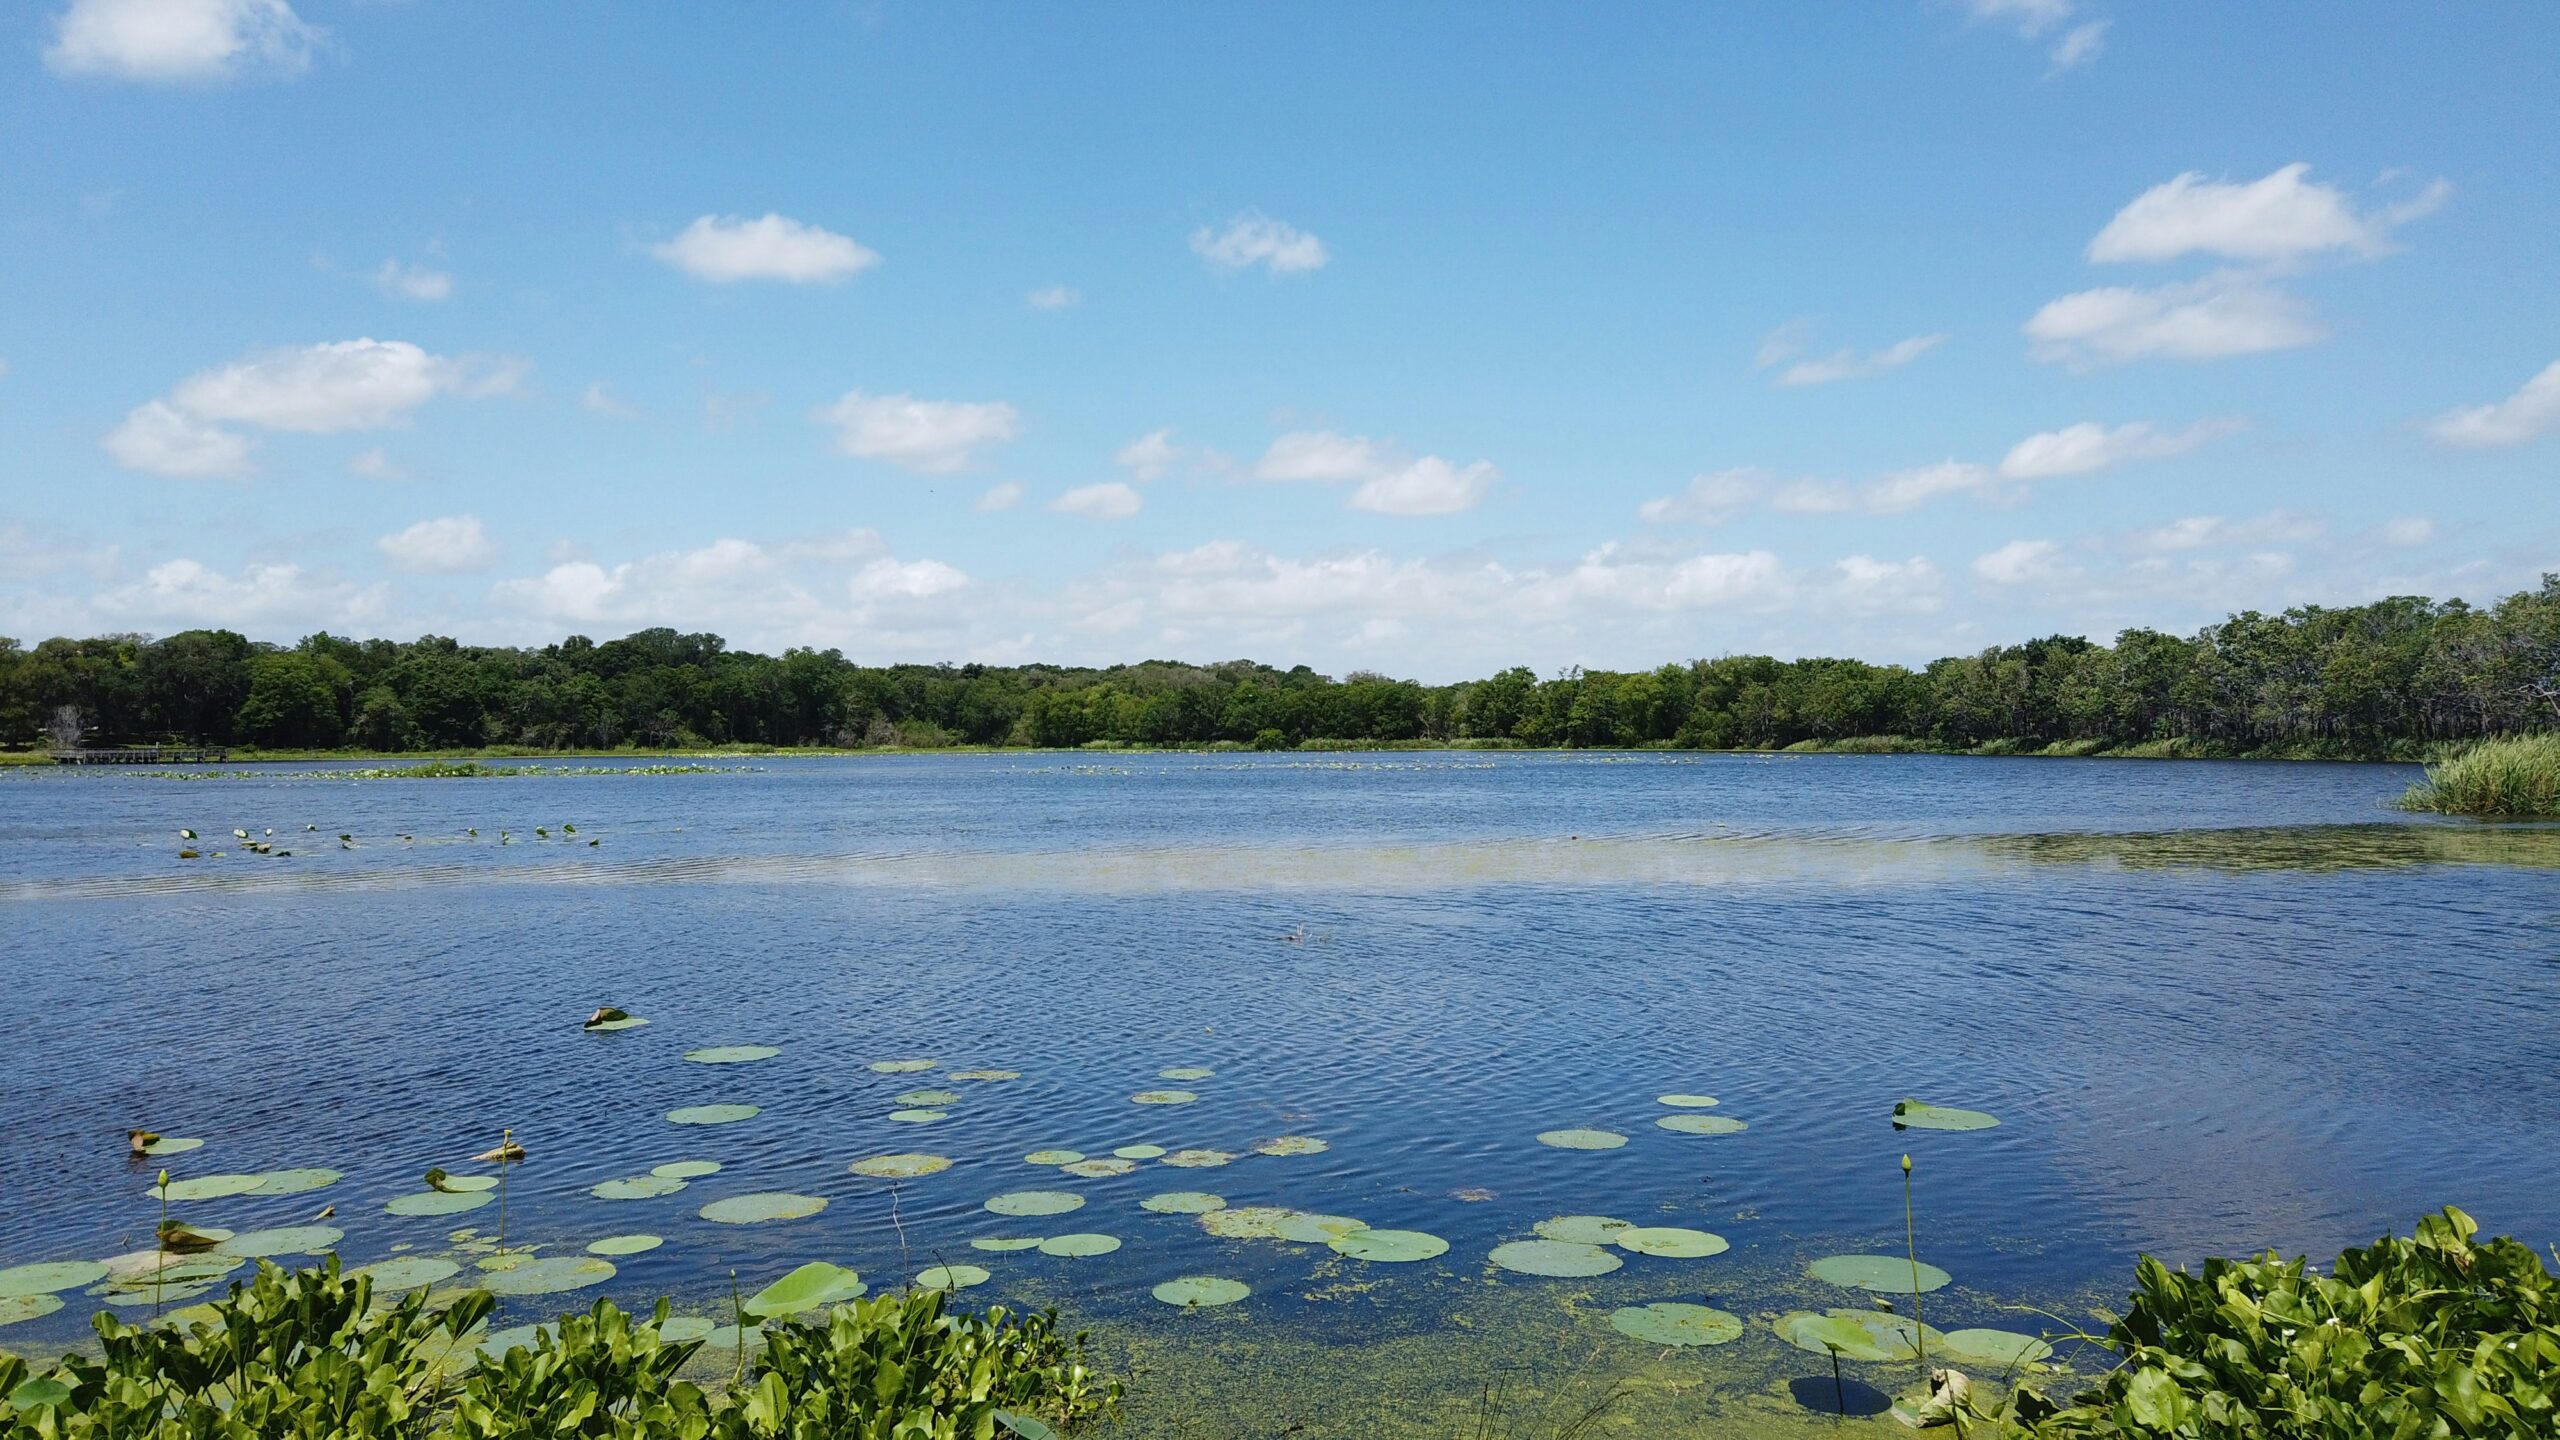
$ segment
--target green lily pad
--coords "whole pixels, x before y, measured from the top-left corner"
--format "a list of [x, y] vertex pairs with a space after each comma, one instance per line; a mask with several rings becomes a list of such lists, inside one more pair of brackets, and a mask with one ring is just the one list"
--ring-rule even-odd
[[1245, 1299], [1251, 1294], [1249, 1287], [1238, 1281], [1216, 1277], [1190, 1276], [1164, 1282], [1154, 1287], [1151, 1293], [1158, 1301], [1182, 1308], [1206, 1308], [1228, 1305]]
[[[107, 1305], [119, 1307], [159, 1306], [195, 1300], [211, 1293], [214, 1287], [208, 1282], [178, 1285], [166, 1285], [156, 1288], [148, 1287], [138, 1290], [111, 1290], [102, 1297]], [[32, 1300], [57, 1299], [50, 1296], [28, 1297]]]
[[457, 1193], [465, 1193], [496, 1190], [499, 1184], [499, 1177], [488, 1175], [466, 1175], [458, 1176], [447, 1174], [434, 1188]]
[[1045, 1243], [1044, 1237], [978, 1237], [970, 1241], [972, 1248], [985, 1252], [1006, 1253], [1035, 1249]]
[[708, 1317], [692, 1316], [672, 1316], [658, 1326], [661, 1340], [671, 1343], [683, 1343], [708, 1339], [718, 1327], [716, 1322]]
[[1061, 1166], [1086, 1159], [1084, 1152], [1061, 1148], [1049, 1148], [1031, 1151], [1023, 1157], [1026, 1163], [1042, 1166]]
[[475, 1268], [485, 1272], [501, 1272], [520, 1268], [536, 1258], [531, 1247], [484, 1255], [475, 1261]]
[[916, 1124], [932, 1123], [948, 1118], [949, 1111], [915, 1108], [904, 1108], [892, 1112], [886, 1117], [893, 1122]]
[[915, 1285], [920, 1289], [956, 1291], [985, 1283], [991, 1277], [990, 1272], [982, 1267], [967, 1264], [931, 1266], [917, 1274]]
[[245, 1232], [221, 1241], [215, 1248], [219, 1253], [251, 1259], [296, 1255], [321, 1255], [333, 1250], [344, 1238], [343, 1230], [324, 1224], [310, 1224]]
[[1618, 1270], [1623, 1263], [1617, 1255], [1596, 1245], [1546, 1239], [1507, 1242], [1494, 1248], [1489, 1258], [1499, 1267], [1521, 1273], [1545, 1277], [1572, 1278], [1593, 1277]]
[[[531, 1350], [537, 1347], [541, 1335], [552, 1327], [541, 1324], [525, 1324], [487, 1334], [475, 1347], [476, 1354], [502, 1359], [513, 1349], [521, 1348]], [[604, 1026], [593, 1026], [587, 1028], [600, 1029]]]
[[1221, 1196], [1200, 1192], [1177, 1192], [1161, 1193], [1149, 1196], [1139, 1202], [1142, 1209], [1158, 1213], [1181, 1214], [1201, 1214], [1225, 1208], [1227, 1203]]
[[1567, 1128], [1538, 1133], [1536, 1138], [1542, 1144], [1555, 1148], [1596, 1151], [1620, 1148], [1628, 1144], [1628, 1137], [1616, 1132], [1584, 1128]]
[[1538, 1222], [1533, 1228], [1538, 1235], [1547, 1239], [1586, 1245], [1605, 1245], [1613, 1242], [1617, 1236], [1635, 1228], [1631, 1222], [1613, 1217], [1586, 1215], [1567, 1215]]
[[766, 1318], [801, 1314], [864, 1295], [869, 1288], [853, 1270], [822, 1261], [803, 1264], [744, 1300], [744, 1312]]
[[1176, 1151], [1162, 1158], [1161, 1164], [1182, 1168], [1215, 1168], [1230, 1164], [1235, 1157], [1230, 1153], [1208, 1148], [1191, 1148]]
[[1122, 1248], [1122, 1241], [1114, 1236], [1095, 1233], [1073, 1233], [1049, 1238], [1042, 1241], [1037, 1248], [1044, 1254], [1067, 1258], [1085, 1258], [1109, 1254]]
[[642, 1253], [658, 1248], [665, 1243], [662, 1237], [643, 1233], [633, 1233], [603, 1237], [589, 1244], [586, 1248], [589, 1254], [611, 1257], [619, 1257]]
[[1195, 1092], [1177, 1089], [1145, 1090], [1129, 1097], [1133, 1103], [1144, 1105], [1183, 1105], [1196, 1102], [1199, 1097]]
[[1448, 1251], [1448, 1243], [1438, 1236], [1411, 1230], [1365, 1228], [1332, 1237], [1327, 1242], [1333, 1250], [1355, 1259], [1383, 1263], [1410, 1263], [1434, 1258]]
[[609, 1260], [588, 1254], [540, 1257], [487, 1277], [481, 1287], [499, 1296], [518, 1297], [558, 1293], [600, 1284], [613, 1278], [617, 1269]]
[[897, 1179], [912, 1179], [939, 1173], [950, 1168], [953, 1162], [949, 1157], [920, 1153], [896, 1153], [869, 1157], [852, 1163], [849, 1168], [853, 1173], [872, 1178]]
[[1329, 1142], [1317, 1137], [1305, 1136], [1282, 1136], [1257, 1142], [1252, 1148], [1257, 1153], [1269, 1156], [1291, 1156], [1317, 1154], [1329, 1150]]
[[1094, 1179], [1115, 1177], [1131, 1173], [1138, 1167], [1135, 1161], [1117, 1158], [1089, 1158], [1059, 1166], [1065, 1173], [1082, 1178]]
[[108, 1266], [94, 1261], [76, 1260], [27, 1264], [0, 1270], [0, 1301], [77, 1289], [103, 1281], [110, 1273]]
[[963, 1098], [959, 1092], [943, 1089], [923, 1089], [903, 1093], [895, 1098], [895, 1103], [902, 1106], [933, 1108], [946, 1107], [958, 1103]]
[[149, 1156], [159, 1157], [189, 1152], [200, 1148], [206, 1143], [202, 1138], [163, 1136], [144, 1145], [142, 1153]]
[[918, 1073], [934, 1069], [939, 1062], [929, 1059], [902, 1059], [871, 1062], [867, 1068], [876, 1073], [889, 1074]]
[[[262, 1184], [265, 1176], [252, 1174], [210, 1174], [173, 1180], [166, 1187], [165, 1199], [172, 1203], [198, 1202], [248, 1194]], [[145, 1191], [145, 1198], [156, 1201], [164, 1198], [162, 1188], [156, 1183]]]
[[1636, 1253], [1665, 1258], [1703, 1258], [1722, 1253], [1730, 1248], [1726, 1239], [1710, 1232], [1677, 1227], [1635, 1227], [1618, 1233], [1611, 1241], [1619, 1247]]
[[1715, 1097], [1691, 1094], [1665, 1094], [1657, 1097], [1657, 1103], [1667, 1106], [1678, 1108], [1707, 1108], [1716, 1106], [1719, 1102]]
[[1914, 1128], [1947, 1131], [1967, 1131], [1993, 1128], [2001, 1124], [1996, 1117], [1981, 1111], [1932, 1105], [1906, 1097], [1895, 1105], [1892, 1120], [1896, 1129]]
[[1278, 1239], [1295, 1243], [1310, 1244], [1329, 1244], [1337, 1238], [1368, 1229], [1366, 1222], [1343, 1216], [1292, 1211], [1272, 1227]]
[[229, 1274], [247, 1262], [243, 1257], [209, 1251], [193, 1255], [164, 1255], [160, 1264], [128, 1275], [118, 1275], [107, 1283], [111, 1289], [148, 1288], [153, 1285], [170, 1286], [218, 1279]]
[[684, 1180], [700, 1178], [719, 1173], [723, 1168], [720, 1162], [701, 1160], [685, 1160], [654, 1165], [648, 1173], [659, 1177]]
[[747, 1224], [804, 1218], [818, 1214], [827, 1207], [828, 1201], [821, 1197], [783, 1192], [759, 1192], [717, 1200], [703, 1207], [699, 1213], [704, 1219], [727, 1224]]
[[1947, 1332], [1932, 1344], [1932, 1355], [1943, 1354], [1949, 1361], [1970, 1364], [1986, 1369], [2009, 1369], [2048, 1358], [2053, 1352], [2052, 1347], [2038, 1337], [1999, 1329], [1968, 1328]]
[[983, 1208], [990, 1212], [1017, 1218], [1062, 1214], [1082, 1208], [1087, 1203], [1084, 1196], [1069, 1192], [1047, 1191], [1020, 1191], [1000, 1194], [986, 1201]]
[[643, 1027], [651, 1023], [646, 1018], [627, 1015], [623, 1018], [602, 1021], [584, 1025], [582, 1029], [593, 1032], [615, 1032]]
[[1213, 1078], [1217, 1072], [1212, 1068], [1196, 1066], [1178, 1066], [1159, 1071], [1159, 1078], [1183, 1082], [1194, 1082]]
[[743, 1333], [737, 1325], [724, 1324], [713, 1327], [704, 1337], [703, 1354], [721, 1356], [733, 1355], [741, 1350], [751, 1353], [760, 1351], [765, 1346], [762, 1324], [752, 1324], [744, 1327]]
[[430, 1190], [397, 1197], [387, 1203], [384, 1209], [392, 1215], [408, 1217], [450, 1216], [485, 1206], [495, 1198], [493, 1192], [451, 1192]]
[[651, 1173], [642, 1176], [622, 1178], [603, 1182], [591, 1187], [590, 1194], [599, 1199], [617, 1201], [627, 1201], [660, 1197], [689, 1188], [686, 1180]]
[[1659, 1128], [1693, 1136], [1715, 1136], [1744, 1132], [1748, 1127], [1747, 1123], [1727, 1116], [1684, 1113], [1660, 1117], [1655, 1123]]
[[1687, 1347], [1721, 1345], [1740, 1338], [1745, 1328], [1743, 1321], [1733, 1314], [1703, 1305], [1673, 1302], [1658, 1303], [1620, 1308], [1611, 1315], [1611, 1325], [1620, 1332], [1648, 1343], [1669, 1347]]
[[949, 1072], [947, 1078], [955, 1081], [1000, 1082], [1015, 1080], [1021, 1078], [1021, 1072], [1001, 1069], [976, 1069]]
[[342, 1172], [324, 1167], [308, 1167], [264, 1172], [256, 1177], [259, 1183], [253, 1188], [241, 1193], [257, 1196], [284, 1196], [311, 1192], [334, 1185], [343, 1178]]
[[1944, 1335], [1934, 1329], [1916, 1328], [1914, 1322], [1894, 1314], [1847, 1309], [1836, 1309], [1821, 1313], [1798, 1311], [1778, 1317], [1772, 1325], [1778, 1335], [1798, 1348], [1819, 1356], [1837, 1352], [1843, 1360], [1867, 1362], [1910, 1361], [1916, 1357], [1916, 1337], [1924, 1338], [1933, 1354], [1942, 1347]]
[[747, 1104], [713, 1104], [684, 1107], [669, 1111], [665, 1117], [669, 1122], [682, 1125], [710, 1125], [730, 1123], [751, 1118], [760, 1113], [760, 1107]]
[[[1815, 1277], [1830, 1284], [1888, 1294], [1909, 1294], [1914, 1292], [1915, 1265], [1907, 1256], [1855, 1255], [1828, 1256], [1813, 1262], [1809, 1269]], [[1922, 1261], [1916, 1268], [1918, 1293], [1932, 1293], [1950, 1283], [1951, 1276], [1944, 1270]]]
[[1206, 1233], [1220, 1238], [1241, 1240], [1252, 1239], [1275, 1240], [1280, 1238], [1279, 1225], [1301, 1213], [1287, 1207], [1256, 1205], [1235, 1207], [1218, 1207], [1200, 1214], [1199, 1224]]
[[398, 1257], [358, 1267], [345, 1273], [348, 1278], [368, 1278], [377, 1292], [401, 1291], [425, 1288], [451, 1278], [460, 1272], [461, 1267], [452, 1261], [437, 1257], [411, 1255]]
[[1147, 1143], [1141, 1143], [1118, 1147], [1112, 1153], [1114, 1157], [1132, 1160], [1149, 1160], [1162, 1158], [1169, 1153], [1165, 1147]]
[[732, 1064], [759, 1061], [775, 1057], [780, 1053], [779, 1048], [762, 1045], [731, 1045], [705, 1048], [685, 1052], [683, 1059], [691, 1062], [709, 1064]]

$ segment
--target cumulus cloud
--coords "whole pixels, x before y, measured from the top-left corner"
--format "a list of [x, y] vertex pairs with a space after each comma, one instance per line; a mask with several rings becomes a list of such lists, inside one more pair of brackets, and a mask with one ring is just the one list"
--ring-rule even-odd
[[2297, 161], [2253, 182], [2211, 182], [2198, 172], [2186, 172], [2143, 193], [2117, 213], [2089, 244], [2087, 257], [2094, 262], [2158, 262], [2198, 253], [2251, 262], [2290, 261], [2329, 250], [2370, 255], [2384, 251], [2391, 228], [2435, 210], [2451, 192], [2448, 183], [2437, 179], [2407, 203], [2362, 212], [2335, 186], [2306, 181], [2309, 165]]
[[2044, 539], [2020, 539], [1976, 556], [1971, 562], [1970, 569], [1974, 576], [1987, 583], [2002, 586], [2049, 582], [2061, 577], [2061, 570], [2056, 562], [2061, 548], [2057, 542]]
[[1330, 256], [1318, 236], [1255, 213], [1237, 216], [1223, 228], [1199, 227], [1190, 236], [1191, 249], [1215, 270], [1232, 273], [1259, 264], [1276, 276], [1314, 271], [1328, 263]]
[[388, 592], [382, 585], [363, 586], [312, 574], [291, 563], [252, 563], [229, 575], [188, 557], [153, 565], [139, 580], [105, 589], [91, 598], [88, 608], [100, 624], [143, 631], [211, 626], [257, 631], [330, 629], [359, 631], [376, 625], [385, 612]]
[[2318, 540], [2328, 532], [2328, 523], [2323, 517], [2299, 511], [2281, 509], [2237, 520], [2218, 515], [2187, 516], [2134, 533], [2125, 539], [2125, 548], [2139, 554], [2167, 554], [2213, 547], [2291, 545]]
[[1023, 497], [1026, 488], [1018, 482], [1006, 481], [990, 487], [973, 501], [972, 508], [980, 513], [990, 513], [1013, 508]]
[[1257, 479], [1341, 483], [1365, 478], [1379, 473], [1388, 463], [1387, 448], [1361, 436], [1346, 436], [1328, 431], [1289, 432], [1275, 439], [1253, 471]]
[[249, 470], [252, 440], [156, 399], [134, 409], [101, 443], [112, 459], [126, 468], [176, 478], [202, 478], [242, 474]]
[[970, 577], [955, 567], [929, 558], [904, 563], [886, 556], [869, 561], [847, 581], [847, 592], [861, 604], [930, 599], [963, 589], [972, 583]]
[[1359, 485], [1348, 500], [1349, 508], [1382, 514], [1405, 516], [1436, 516], [1471, 510], [1500, 478], [1493, 464], [1480, 460], [1460, 468], [1437, 456], [1425, 456], [1409, 464], [1371, 477]]
[[1160, 478], [1183, 460], [1188, 452], [1172, 442], [1173, 430], [1165, 427], [1139, 437], [1120, 448], [1114, 455], [1114, 462], [1142, 484]]
[[1498, 469], [1482, 459], [1461, 467], [1439, 456], [1410, 457], [1394, 442], [1327, 431], [1297, 431], [1278, 436], [1251, 472], [1258, 479], [1333, 484], [1357, 483], [1347, 507], [1392, 516], [1432, 516], [1456, 513], [1475, 507], [1499, 479]]
[[1639, 506], [1640, 518], [1649, 524], [1721, 524], [1748, 509], [1770, 491], [1772, 480], [1767, 472], [1753, 467], [1740, 467], [1694, 476], [1680, 494], [1649, 499]]
[[810, 419], [836, 430], [835, 448], [844, 455], [882, 461], [920, 474], [948, 474], [968, 468], [979, 449], [1012, 440], [1020, 430], [1016, 409], [1007, 403], [920, 400], [908, 394], [873, 395], [854, 389], [831, 404], [812, 409]]
[[46, 64], [58, 74], [151, 82], [203, 82], [262, 75], [289, 76], [303, 72], [321, 33], [300, 19], [285, 0], [73, 0], [54, 22], [54, 43], [46, 50]]
[[852, 238], [773, 213], [758, 217], [702, 215], [672, 239], [650, 248], [652, 255], [698, 279], [714, 283], [769, 280], [800, 284], [834, 283], [874, 266], [881, 257]]
[[352, 473], [366, 478], [389, 481], [406, 480], [409, 476], [408, 470], [392, 460], [384, 449], [378, 446], [365, 448], [349, 458], [347, 468]]
[[1034, 289], [1026, 294], [1025, 301], [1031, 308], [1047, 311], [1053, 311], [1071, 308], [1081, 302], [1080, 290], [1059, 283]]
[[2023, 327], [2036, 358], [2080, 367], [2148, 358], [2204, 360], [2298, 347], [2325, 339], [2326, 333], [2302, 301], [2255, 275], [2225, 270], [2194, 281], [2149, 288], [2103, 287], [2063, 296], [2044, 305]]
[[2441, 443], [2468, 448], [2517, 446], [2560, 429], [2560, 361], [2555, 361], [2530, 379], [2508, 398], [2491, 404], [2455, 410], [2436, 419], [2429, 431]]
[[1138, 491], [1128, 484], [1114, 481], [1092, 484], [1069, 490], [1052, 502], [1049, 507], [1053, 511], [1095, 519], [1116, 520], [1128, 518], [1138, 513], [1143, 503]]
[[113, 460], [129, 468], [173, 477], [238, 474], [248, 469], [253, 441], [224, 425], [237, 424], [296, 433], [331, 433], [380, 428], [404, 422], [414, 410], [439, 394], [488, 395], [512, 389], [521, 373], [519, 364], [440, 358], [408, 342], [362, 339], [261, 352], [184, 379], [166, 398], [139, 406], [101, 442]]
[[1905, 366], [1941, 344], [1947, 337], [1943, 333], [1911, 336], [1884, 348], [1865, 352], [1844, 348], [1823, 356], [1799, 361], [1782, 371], [1774, 382], [1782, 386], [1810, 386], [1872, 376]]
[[381, 292], [394, 298], [430, 303], [443, 301], [452, 294], [453, 282], [449, 274], [424, 266], [409, 265], [395, 259], [387, 260], [373, 272], [373, 281]]
[[457, 574], [485, 568], [496, 562], [499, 551], [477, 516], [467, 514], [419, 521], [400, 531], [377, 539], [376, 546], [393, 569], [403, 573], [427, 575]]
[[[1966, 9], [1978, 21], [2002, 25], [2028, 41], [2039, 41], [2072, 20], [2079, 12], [2075, 0], [1965, 0]], [[2070, 25], [2054, 40], [2047, 53], [2056, 69], [2069, 69], [2095, 58], [2103, 47], [2103, 40], [2111, 22], [2103, 18]]]
[[2015, 480], [2033, 480], [2087, 474], [2129, 461], [2165, 458], [2186, 453], [2235, 430], [2235, 423], [2227, 421], [2201, 421], [2178, 430], [2163, 430], [2149, 422], [2134, 422], [2110, 428], [2090, 421], [2027, 437], [2011, 448], [1999, 466], [2001, 476]]
[[589, 412], [617, 419], [632, 419], [638, 417], [639, 412], [624, 400], [606, 383], [599, 381], [589, 383], [582, 392], [580, 403]]

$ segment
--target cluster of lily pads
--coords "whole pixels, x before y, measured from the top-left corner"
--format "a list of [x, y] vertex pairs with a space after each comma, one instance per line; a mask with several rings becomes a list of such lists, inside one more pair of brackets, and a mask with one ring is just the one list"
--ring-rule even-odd
[[[276, 847], [274, 829], [268, 826], [257, 836], [244, 827], [234, 827], [230, 832], [243, 854], [274, 858], [291, 858], [293, 850]], [[195, 829], [182, 826], [177, 832], [182, 845], [176, 857], [185, 860], [229, 858], [229, 853], [217, 848], [208, 855], [197, 847], [201, 839]], [[335, 837], [340, 850], [355, 850], [362, 844], [353, 832], [338, 832]], [[577, 840], [579, 833], [576, 824], [562, 824], [558, 838], [564, 841]], [[538, 824], [531, 833], [538, 842], [555, 838], [550, 827]], [[498, 843], [503, 846], [518, 842], [514, 831], [502, 829], [498, 833]], [[393, 838], [405, 846], [416, 843], [416, 835], [398, 832]], [[479, 840], [478, 828], [468, 827], [460, 833], [465, 840]], [[600, 847], [601, 839], [590, 836], [584, 841], [589, 848]], [[320, 827], [306, 822], [303, 833], [317, 835]], [[317, 838], [308, 843], [323, 843]]]

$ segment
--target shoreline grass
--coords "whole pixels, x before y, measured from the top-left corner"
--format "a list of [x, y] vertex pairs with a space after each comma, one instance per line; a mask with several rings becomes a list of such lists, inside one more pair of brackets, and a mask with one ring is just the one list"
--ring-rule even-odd
[[2403, 794], [2398, 805], [2405, 810], [2504, 819], [2560, 818], [2560, 735], [2546, 734], [2485, 740], [2429, 765], [2424, 780]]

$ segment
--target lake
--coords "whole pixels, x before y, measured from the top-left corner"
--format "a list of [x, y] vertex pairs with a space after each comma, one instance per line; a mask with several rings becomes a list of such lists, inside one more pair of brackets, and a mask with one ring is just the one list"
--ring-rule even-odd
[[[334, 767], [2, 773], [0, 1266], [121, 1256], [152, 1243], [152, 1180], [327, 1167], [334, 1185], [172, 1204], [190, 1223], [242, 1232], [306, 1224], [327, 1204], [349, 1265], [403, 1257], [482, 1276], [498, 1206], [411, 1216], [384, 1209], [514, 1132], [530, 1157], [506, 1177], [506, 1238], [570, 1265], [602, 1236], [662, 1237], [593, 1286], [502, 1300], [500, 1327], [611, 1297], [709, 1317], [805, 1260], [838, 1261], [886, 1289], [935, 1264], [985, 1269], [968, 1302], [1060, 1306], [1133, 1381], [1126, 1433], [1177, 1436], [1551, 1433], [1592, 1407], [1600, 1434], [1717, 1414], [1742, 1431], [1831, 1426], [1800, 1401], [1829, 1363], [1778, 1338], [1785, 1313], [1871, 1304], [1807, 1272], [1822, 1256], [1904, 1253], [1902, 1154], [1912, 1155], [1919, 1257], [1952, 1279], [1923, 1298], [1928, 1325], [2049, 1332], [2121, 1297], [2139, 1252], [2177, 1260], [2270, 1247], [2325, 1259], [2451, 1202], [2541, 1248], [2560, 1237], [2560, 830], [2408, 817], [2389, 808], [2414, 767], [1911, 757], [1459, 753], [718, 758], [717, 773], [406, 780], [326, 778]], [[1487, 1257], [1564, 1215], [1714, 1233], [1731, 1248], [1699, 1259], [1600, 1249], [1618, 1268], [1585, 1277], [1522, 1274]], [[1232, 1238], [1139, 1201], [1171, 1191], [1349, 1219], [1280, 1238]], [[1669, 1350], [1619, 1333], [1612, 1312], [1661, 1300], [1717, 1306], [1747, 1326], [1732, 1344]], [[63, 1308], [0, 1327], [0, 1345], [33, 1354], [78, 1341], [103, 1296], [66, 1290]], [[1350, 1222], [1439, 1237], [1447, 1252], [1401, 1263], [1335, 1251]], [[703, 1208], [777, 1191], [827, 1202], [802, 1218], [719, 1224]], [[1996, 1115], [1990, 1130], [1897, 1130], [1902, 1097]], [[1248, 1287], [1240, 1302], [1186, 1311], [1154, 1297], [1161, 1282], [1205, 1275]], [[973, 1238], [1117, 1239], [1103, 1254], [973, 1250]], [[847, 1167], [893, 1153], [947, 1157], [939, 1173], [883, 1180]], [[1080, 1197], [1072, 1212], [1008, 1216], [983, 1207], [1018, 1191]], [[133, 1126], [206, 1143], [147, 1161], [125, 1153]], [[624, 1187], [592, 1190], [675, 1161], [717, 1161], [718, 1173]], [[580, 1030], [601, 1004], [651, 1022], [610, 1034]], [[700, 1106], [759, 1106], [727, 1124], [669, 1123]], [[1541, 1143], [1570, 1130], [1626, 1137], [1600, 1150]], [[771, 1046], [770, 1057], [704, 1064], [688, 1051]], [[1890, 1392], [1908, 1376], [1874, 1364], [1851, 1372]], [[244, 854], [235, 826], [291, 856]]]

